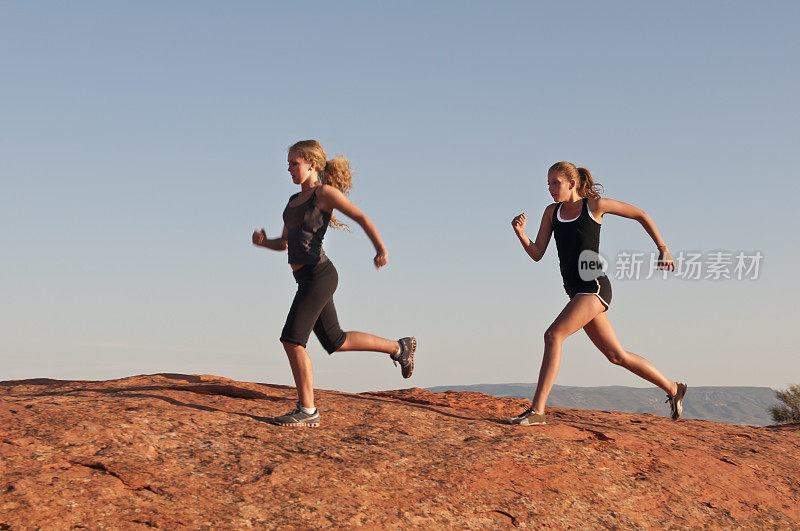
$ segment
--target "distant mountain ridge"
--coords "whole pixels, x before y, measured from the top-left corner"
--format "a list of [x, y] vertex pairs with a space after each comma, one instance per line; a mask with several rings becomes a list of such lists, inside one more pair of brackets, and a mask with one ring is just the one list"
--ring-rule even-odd
[[[773, 389], [766, 387], [694, 387], [690, 386], [684, 402], [683, 418], [714, 421], [741, 425], [764, 426], [774, 423], [766, 408], [778, 403]], [[622, 386], [587, 387], [563, 386], [555, 385], [548, 399], [548, 405], [556, 407], [634, 413], [668, 414], [669, 408], [664, 402], [666, 397], [664, 392], [657, 388], [638, 388]], [[506, 384], [483, 384], [428, 387], [431, 392], [458, 391], [472, 391], [500, 397], [526, 398], [530, 400], [537, 385], [529, 383], [510, 383]]]

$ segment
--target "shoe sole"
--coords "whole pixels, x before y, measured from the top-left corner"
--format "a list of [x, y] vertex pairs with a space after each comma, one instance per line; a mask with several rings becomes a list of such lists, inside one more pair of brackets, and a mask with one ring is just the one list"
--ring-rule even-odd
[[412, 376], [414, 369], [414, 357], [415, 351], [417, 347], [417, 343], [415, 337], [412, 337], [412, 349], [410, 359], [410, 371], [407, 376], [404, 376], [404, 378], [409, 378]]
[[522, 420], [514, 424], [522, 426], [531, 426], [546, 425], [546, 421], [542, 420], [543, 421], [530, 421], [527, 419], [522, 419]]
[[681, 418], [683, 410], [682, 401], [689, 387], [685, 384], [679, 383], [678, 388], [675, 399], [676, 399], [675, 409], [677, 414], [672, 416], [672, 420], [677, 420]]
[[513, 425], [531, 426], [538, 425], [545, 425], [546, 421], [543, 419], [540, 421], [532, 421], [530, 416], [525, 416], [521, 417], [512, 417], [508, 422]]
[[274, 424], [279, 426], [286, 427], [320, 427], [320, 422], [314, 422], [292, 423], [284, 423], [273, 421]]

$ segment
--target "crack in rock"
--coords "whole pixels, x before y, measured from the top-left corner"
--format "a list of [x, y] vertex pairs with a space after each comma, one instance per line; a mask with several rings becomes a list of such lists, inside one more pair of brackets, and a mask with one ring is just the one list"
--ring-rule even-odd
[[100, 461], [87, 459], [85, 460], [70, 461], [70, 463], [103, 472], [116, 478], [124, 485], [128, 488], [135, 491], [146, 490], [159, 495], [165, 495], [165, 493], [159, 489], [153, 487], [149, 484], [141, 482], [138, 482], [128, 477], [124, 477], [118, 472], [109, 468], [106, 464]]
[[593, 438], [601, 441], [608, 442], [613, 442], [616, 440], [612, 437], [611, 437], [600, 431], [588, 428], [580, 427], [578, 428], [582, 430], [586, 431], [592, 434]]
[[134, 523], [138, 523], [144, 525], [148, 527], [156, 528], [160, 527], [158, 525], [152, 522], [144, 520], [140, 520], [136, 519], [131, 521]]
[[511, 526], [518, 527], [518, 523], [516, 517], [507, 512], [502, 510], [496, 509], [497, 510], [488, 511], [491, 513], [495, 513], [506, 517], [510, 519]]

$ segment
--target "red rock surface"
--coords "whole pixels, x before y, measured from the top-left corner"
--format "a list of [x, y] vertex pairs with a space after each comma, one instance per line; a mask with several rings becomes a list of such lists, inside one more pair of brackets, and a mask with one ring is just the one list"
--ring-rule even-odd
[[551, 408], [546, 427], [515, 427], [502, 422], [525, 407], [524, 401], [463, 392], [432, 393], [419, 389], [358, 394], [318, 391], [322, 428], [277, 428], [268, 419], [293, 407], [294, 389], [281, 386], [240, 382], [219, 377], [163, 374], [100, 382], [40, 380], [0, 382], [0, 529], [55, 528], [135, 528], [355, 527], [590, 527], [693, 527], [796, 528], [800, 519], [800, 431], [797, 427], [755, 428], [700, 421], [673, 421], [661, 416]]

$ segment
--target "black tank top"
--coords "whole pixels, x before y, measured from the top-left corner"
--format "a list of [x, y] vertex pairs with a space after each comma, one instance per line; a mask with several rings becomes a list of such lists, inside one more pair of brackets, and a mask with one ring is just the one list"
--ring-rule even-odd
[[295, 206], [289, 206], [289, 203], [301, 193], [299, 192], [291, 196], [283, 213], [283, 218], [287, 231], [288, 260], [290, 264], [306, 265], [315, 264], [327, 259], [321, 245], [331, 218], [331, 213], [323, 210], [317, 205], [315, 196], [317, 189], [316, 187], [309, 198], [304, 202]]
[[[562, 203], [558, 203], [553, 213], [552, 224], [559, 258], [561, 274], [565, 285], [575, 285], [590, 279], [581, 279], [579, 260], [582, 251], [589, 250], [595, 252], [595, 259], [599, 250], [599, 240], [601, 225], [590, 214], [587, 198], [583, 198], [581, 211], [579, 216], [571, 221], [562, 221], [558, 219]], [[601, 271], [597, 269], [598, 274], [594, 277], [603, 276]], [[599, 268], [599, 262], [590, 267]]]

